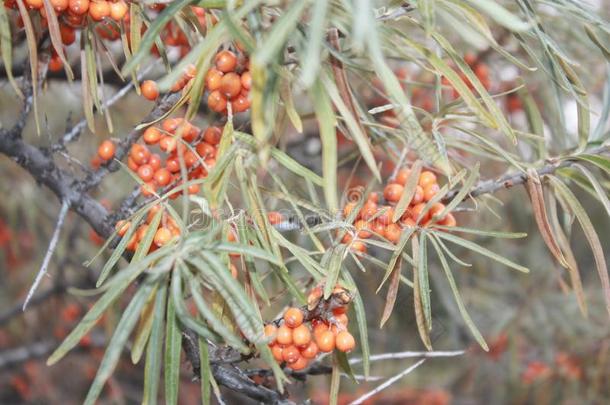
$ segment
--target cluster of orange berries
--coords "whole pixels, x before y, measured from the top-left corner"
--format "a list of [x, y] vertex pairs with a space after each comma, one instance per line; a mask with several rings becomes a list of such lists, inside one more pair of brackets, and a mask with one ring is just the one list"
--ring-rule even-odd
[[[303, 309], [292, 307], [286, 310], [278, 326], [274, 323], [267, 324], [264, 329], [265, 336], [272, 339], [269, 345], [275, 360], [286, 365], [293, 370], [302, 370], [321, 353], [329, 353], [336, 349], [342, 352], [349, 352], [355, 348], [355, 338], [347, 331], [348, 319], [346, 312], [349, 300], [344, 300], [345, 305], [336, 306], [328, 317], [317, 317], [307, 321]], [[348, 296], [346, 290], [341, 287], [336, 287], [333, 292], [333, 296]], [[321, 296], [321, 287], [316, 287], [310, 295], [308, 302], [312, 301], [312, 295]]]
[[[207, 100], [208, 107], [213, 111], [223, 114], [228, 114], [228, 106], [230, 105], [232, 113], [244, 112], [250, 108], [249, 92], [252, 84], [251, 74], [248, 69], [248, 62], [241, 52], [239, 56], [230, 50], [222, 50], [215, 55], [214, 65], [206, 74], [205, 80], [206, 88], [209, 92]], [[196, 74], [196, 67], [191, 64], [186, 67], [182, 76], [172, 85], [171, 92], [177, 92], [186, 87]], [[144, 97], [152, 101], [156, 100], [159, 96], [158, 84], [152, 80], [145, 80], [141, 86], [141, 92]]]
[[238, 55], [229, 50], [222, 50], [215, 57], [215, 66], [208, 71], [206, 75], [206, 87], [209, 92], [207, 102], [210, 109], [218, 113], [227, 114], [227, 107], [230, 103], [232, 113], [244, 112], [249, 109], [250, 105], [249, 94], [252, 82], [251, 74], [248, 67], [250, 63], [241, 51]]
[[[149, 249], [149, 253], [165, 245], [173, 239], [180, 236], [180, 228], [174, 219], [164, 211], [163, 212], [158, 227], [155, 232], [152, 243]], [[145, 223], [141, 224], [132, 235], [126, 246], [126, 251], [135, 251], [146, 234], [151, 223], [156, 214], [163, 208], [158, 204], [152, 206], [148, 211]], [[115, 228], [119, 237], [124, 237], [132, 225], [130, 221], [121, 220], [116, 223]]]
[[[383, 190], [383, 198], [387, 204], [379, 206], [379, 194], [375, 192], [371, 193], [356, 216], [354, 225], [358, 239], [354, 240], [350, 233], [346, 233], [341, 243], [351, 244], [351, 248], [366, 254], [367, 248], [363, 240], [370, 238], [374, 235], [382, 237], [394, 244], [398, 243], [404, 227], [427, 226], [435, 224], [452, 227], [456, 225], [456, 218], [450, 212], [441, 218], [437, 217], [445, 210], [445, 205], [439, 202], [433, 204], [426, 210], [427, 203], [439, 192], [440, 188], [436, 176], [433, 172], [426, 170], [421, 171], [418, 180], [413, 196], [407, 208], [397, 221], [393, 221], [395, 207], [403, 195], [405, 186], [411, 174], [411, 169], [404, 167], [399, 170], [394, 178], [390, 180]], [[346, 219], [356, 207], [357, 202], [347, 202], [342, 213]]]
[[[142, 138], [145, 144], [135, 143], [130, 150], [127, 163], [129, 168], [136, 173], [144, 183], [141, 188], [143, 196], [152, 196], [158, 188], [168, 186], [180, 178], [180, 153], [188, 173], [188, 180], [205, 178], [210, 170], [216, 163], [217, 148], [222, 134], [222, 128], [213, 126], [209, 127], [204, 131], [182, 118], [168, 118], [162, 122], [160, 127], [156, 126], [149, 126], [144, 132]], [[160, 154], [150, 152], [149, 146], [157, 145], [160, 151], [168, 155], [163, 163]], [[199, 192], [200, 185], [191, 183], [188, 187], [188, 194], [195, 194]], [[172, 199], [177, 198], [182, 191], [177, 191], [169, 195]]]

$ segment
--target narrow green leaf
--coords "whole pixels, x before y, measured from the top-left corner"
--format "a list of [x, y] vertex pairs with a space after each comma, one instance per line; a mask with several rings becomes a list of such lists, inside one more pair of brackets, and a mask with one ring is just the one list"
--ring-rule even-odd
[[106, 352], [84, 402], [84, 404], [89, 405], [95, 404], [107, 380], [112, 374], [118, 362], [127, 340], [137, 321], [139, 315], [151, 291], [154, 284], [149, 280], [143, 284], [135, 294], [130, 303], [125, 310], [108, 345]]
[[[356, 319], [358, 326], [359, 334], [360, 338], [359, 343], [362, 351], [363, 371], [365, 378], [368, 378], [370, 371], [370, 348], [368, 338], [368, 324], [366, 318], [366, 313], [363, 301], [359, 291], [352, 291], [354, 308], [356, 315]], [[351, 286], [355, 287], [354, 281], [349, 272], [344, 272], [343, 277]]]
[[419, 237], [419, 251], [417, 255], [418, 261], [417, 267], [420, 292], [420, 297], [423, 307], [424, 318], [426, 326], [429, 331], [432, 329], [431, 304], [429, 279], [428, 270], [427, 245], [427, 235], [425, 231], [421, 231]]
[[403, 192], [395, 208], [394, 213], [392, 218], [392, 222], [396, 222], [400, 219], [407, 209], [415, 194], [416, 193], [417, 185], [423, 164], [422, 160], [417, 160], [411, 168], [411, 171], [406, 183], [405, 184]]
[[201, 395], [201, 400], [203, 405], [211, 405], [211, 386], [213, 377], [210, 366], [208, 343], [204, 339], [200, 338], [198, 340], [200, 364]]
[[408, 227], [407, 229], [402, 231], [399, 241], [394, 251], [386, 269], [384, 276], [379, 286], [376, 291], [377, 294], [383, 285], [387, 280], [391, 274], [395, 266], [406, 246], [409, 240], [413, 234], [417, 229], [416, 227]]
[[512, 31], [525, 31], [531, 28], [531, 24], [523, 21], [505, 8], [498, 2], [491, 0], [468, 0], [468, 1], [491, 17], [499, 24]]
[[507, 266], [517, 270], [525, 273], [529, 273], [529, 269], [513, 262], [508, 259], [493, 252], [475, 243], [448, 233], [442, 232], [437, 232], [436, 235], [441, 238], [464, 247], [480, 254], [486, 256]]
[[157, 294], [156, 287], [151, 292], [143, 309], [137, 326], [134, 335], [134, 341], [131, 348], [131, 360], [133, 364], [137, 364], [141, 358], [151, 333], [155, 306]]
[[[167, 304], [165, 342], [164, 363], [165, 398], [166, 404], [171, 405], [177, 404], [179, 387], [180, 369], [181, 341], [182, 341], [181, 332], [175, 309], [174, 299], [169, 299]], [[174, 277], [171, 282], [174, 283]], [[174, 272], [178, 271], [176, 268]]]
[[585, 154], [578, 154], [577, 158], [593, 164], [603, 170], [610, 175], [610, 159], [604, 156], [599, 155]]
[[471, 172], [469, 176], [461, 187], [459, 191], [453, 199], [448, 203], [440, 214], [438, 214], [438, 218], [443, 218], [449, 213], [453, 211], [463, 200], [470, 191], [478, 178], [479, 178], [479, 162], [477, 162]]
[[435, 225], [435, 228], [447, 231], [458, 232], [483, 236], [498, 238], [514, 239], [523, 238], [527, 237], [528, 233], [518, 232], [507, 232], [489, 231], [470, 228], [460, 227], [459, 226], [451, 227], [443, 226], [439, 225]]
[[316, 80], [312, 89], [313, 102], [319, 127], [320, 138], [322, 143], [322, 169], [324, 185], [324, 192], [328, 209], [332, 212], [338, 211], [337, 190], [337, 149], [336, 118], [330, 101], [322, 86], [321, 80]]
[[[88, 333], [96, 324], [103, 313], [140, 274], [153, 263], [167, 254], [168, 250], [163, 248], [154, 252], [143, 260], [127, 267], [116, 275], [107, 283], [108, 289], [104, 295], [95, 303], [83, 318], [55, 351], [51, 355], [47, 361], [47, 365], [52, 365], [62, 358], [69, 351], [78, 344], [82, 337]], [[170, 266], [170, 259], [163, 259], [155, 266], [160, 271], [165, 270]]]
[[548, 176], [552, 184], [561, 200], [570, 208], [578, 220], [593, 252], [594, 258], [602, 287], [607, 309], [610, 315], [610, 281], [603, 249], [597, 233], [586, 211], [579, 201], [569, 188], [554, 176]]
[[399, 286], [400, 282], [401, 271], [401, 267], [402, 261], [397, 261], [391, 274], [390, 278], [390, 282], [386, 296], [386, 300], [384, 306], [384, 308], [380, 322], [380, 328], [382, 328], [389, 318], [393, 310], [395, 304]]
[[331, 294], [336, 285], [339, 278], [340, 273], [343, 262], [346, 256], [348, 251], [349, 245], [345, 244], [339, 244], [334, 247], [333, 248], [327, 268], [327, 277], [324, 290], [324, 298], [327, 299]]
[[8, 80], [16, 93], [22, 100], [24, 96], [14, 77], [12, 69], [13, 60], [12, 56], [12, 36], [10, 27], [10, 23], [6, 7], [0, 7], [0, 48], [2, 59]]
[[166, 305], [167, 289], [165, 280], [161, 280], [157, 289], [153, 314], [153, 322], [150, 337], [148, 341], [146, 353], [146, 360], [144, 372], [144, 389], [142, 401], [142, 405], [156, 405], [157, 403], [161, 370], [162, 353], [164, 330], [164, 321], [166, 310]]

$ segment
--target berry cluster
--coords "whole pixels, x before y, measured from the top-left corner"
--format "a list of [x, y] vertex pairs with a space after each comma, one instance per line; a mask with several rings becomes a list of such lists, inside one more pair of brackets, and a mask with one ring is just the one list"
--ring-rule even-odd
[[209, 92], [207, 102], [210, 109], [218, 113], [227, 114], [227, 107], [230, 103], [232, 113], [237, 113], [246, 111], [250, 108], [249, 92], [252, 82], [251, 75], [248, 68], [249, 62], [242, 52], [237, 55], [229, 50], [223, 50], [216, 54], [214, 61], [215, 66], [208, 71], [206, 75], [206, 87]]
[[[121, 26], [123, 24], [125, 32], [129, 32], [131, 2], [124, 0], [49, 0], [56, 14], [59, 24], [59, 29], [62, 43], [66, 47], [76, 42], [76, 32], [91, 24], [95, 24], [95, 31], [101, 38], [112, 41], [120, 40]], [[190, 50], [190, 45], [187, 37], [183, 30], [174, 22], [170, 21], [163, 29], [160, 37], [164, 45], [168, 47], [178, 47], [182, 56]], [[48, 24], [47, 14], [43, 0], [24, 0], [27, 7], [40, 15], [41, 27], [46, 28]], [[55, 73], [63, 69], [63, 63], [54, 48], [48, 65], [49, 70]], [[206, 27], [206, 13], [204, 7], [190, 6], [193, 13], [197, 18], [201, 27]], [[152, 4], [145, 6], [149, 11], [151, 20], [155, 19], [154, 15], [165, 8], [166, 4]], [[5, 8], [18, 9], [17, 0], [4, 0]], [[152, 55], [160, 56], [158, 48], [155, 44], [151, 50]], [[23, 21], [20, 16], [17, 22], [18, 27], [23, 27]], [[146, 31], [147, 26], [142, 26], [142, 34]], [[212, 15], [212, 23], [216, 22], [216, 18]], [[128, 34], [126, 40], [131, 41]], [[126, 44], [131, 47], [130, 43]]]
[[[161, 219], [154, 235], [153, 242], [149, 249], [149, 253], [166, 244], [175, 237], [179, 237], [181, 233], [178, 225], [174, 219], [164, 211], [162, 214]], [[131, 251], [135, 251], [146, 234], [151, 223], [157, 212], [163, 208], [159, 205], [153, 205], [148, 211], [145, 223], [141, 224], [133, 234], [126, 246], [126, 250]], [[116, 223], [115, 228], [119, 237], [125, 236], [132, 224], [130, 221], [121, 220]]]
[[351, 299], [344, 288], [336, 286], [330, 299], [324, 301], [320, 300], [322, 293], [321, 287], [316, 287], [309, 296], [308, 303], [317, 298], [316, 308], [321, 307], [330, 302], [339, 300], [340, 305], [332, 305], [332, 309], [317, 311], [308, 311], [308, 315], [313, 313], [317, 315], [305, 318], [305, 309], [293, 307], [287, 309], [280, 321], [266, 325], [264, 330], [265, 336], [273, 340], [269, 344], [275, 360], [286, 365], [293, 370], [303, 370], [320, 353], [328, 353], [336, 349], [343, 352], [350, 352], [355, 346], [355, 339], [347, 330], [348, 320], [347, 313], [347, 306]]
[[[456, 219], [450, 212], [442, 217], [438, 217], [445, 210], [445, 205], [439, 202], [433, 204], [427, 209], [428, 202], [433, 199], [440, 189], [436, 176], [433, 172], [426, 170], [420, 172], [415, 191], [407, 208], [397, 221], [393, 221], [395, 207], [403, 195], [405, 186], [411, 175], [411, 170], [405, 167], [400, 169], [384, 188], [383, 198], [387, 204], [379, 206], [380, 198], [377, 192], [371, 193], [356, 216], [354, 226], [357, 232], [356, 236], [360, 239], [354, 240], [350, 233], [346, 233], [341, 243], [351, 244], [351, 248], [366, 254], [367, 248], [363, 240], [376, 235], [384, 238], [395, 245], [399, 240], [404, 227], [427, 226], [434, 224], [449, 226], [456, 226]], [[345, 206], [343, 212], [344, 217], [348, 218], [357, 205], [357, 202], [348, 202]]]
[[[160, 188], [165, 187], [179, 180], [180, 174], [180, 153], [188, 173], [188, 180], [205, 178], [210, 170], [216, 163], [216, 156], [222, 133], [222, 128], [213, 126], [209, 127], [204, 131], [182, 118], [168, 118], [162, 122], [160, 126], [150, 126], [144, 132], [142, 138], [145, 144], [135, 143], [130, 150], [127, 163], [129, 168], [136, 173], [144, 183], [141, 190], [143, 195], [147, 197], [152, 195]], [[148, 146], [156, 146], [167, 155], [164, 163], [159, 153], [152, 153]], [[188, 194], [196, 194], [201, 187], [197, 184], [189, 184], [188, 189]], [[173, 199], [178, 197], [182, 191], [176, 191], [169, 196]]]
[[[206, 73], [205, 82], [206, 88], [209, 92], [207, 100], [208, 107], [213, 111], [224, 115], [228, 114], [228, 106], [230, 105], [232, 113], [239, 113], [248, 110], [250, 106], [249, 93], [252, 82], [251, 75], [248, 69], [248, 60], [241, 51], [238, 55], [229, 50], [222, 50], [215, 55], [213, 67]], [[192, 64], [187, 66], [181, 78], [175, 82], [171, 89], [172, 92], [177, 92], [186, 87], [196, 74], [196, 67]], [[141, 92], [144, 97], [152, 101], [156, 100], [159, 95], [159, 90], [155, 81], [147, 80], [141, 84]]]

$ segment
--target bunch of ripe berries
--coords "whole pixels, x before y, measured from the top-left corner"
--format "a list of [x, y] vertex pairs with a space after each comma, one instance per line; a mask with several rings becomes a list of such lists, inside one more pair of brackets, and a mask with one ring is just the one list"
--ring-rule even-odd
[[301, 370], [308, 366], [320, 353], [329, 353], [336, 349], [342, 352], [349, 352], [355, 348], [355, 338], [347, 330], [348, 320], [347, 311], [351, 298], [347, 290], [339, 286], [335, 287], [330, 297], [326, 300], [322, 299], [322, 287], [318, 286], [313, 289], [308, 298], [308, 305], [307, 309], [292, 307], [287, 309], [280, 320], [267, 324], [264, 329], [265, 336], [273, 340], [269, 344], [275, 360], [293, 370]]
[[[173, 185], [179, 185], [181, 181], [181, 170], [180, 153], [188, 173], [188, 180], [200, 179], [205, 178], [216, 163], [217, 150], [222, 134], [222, 128], [214, 126], [208, 127], [205, 131], [181, 118], [168, 118], [162, 122], [160, 126], [150, 126], [144, 132], [142, 138], [145, 144], [135, 143], [131, 148], [128, 155], [127, 165], [144, 183], [141, 187], [142, 194], [146, 197], [153, 195], [158, 189]], [[98, 153], [91, 161], [92, 166], [96, 167], [114, 157], [116, 146], [111, 140], [105, 140], [99, 146]], [[188, 185], [187, 190], [189, 194], [199, 193], [200, 187], [197, 183]], [[166, 156], [164, 161], [159, 153], [154, 153], [148, 148], [156, 145]], [[168, 197], [175, 200], [183, 190], [174, 190]]]
[[[354, 226], [356, 230], [355, 236], [349, 233], [344, 235], [341, 243], [350, 244], [352, 250], [367, 253], [367, 247], [363, 240], [376, 236], [384, 238], [394, 244], [398, 243], [404, 227], [440, 225], [452, 227], [456, 225], [456, 218], [450, 213], [446, 213], [443, 217], [438, 216], [445, 210], [445, 205], [439, 202], [432, 204], [426, 209], [429, 201], [433, 199], [440, 189], [436, 176], [432, 171], [424, 170], [420, 172], [416, 187], [411, 199], [404, 213], [395, 221], [393, 220], [396, 205], [400, 200], [405, 190], [405, 186], [411, 175], [411, 169], [404, 167], [399, 170], [394, 178], [390, 179], [383, 191], [383, 197], [385, 204], [379, 206], [380, 198], [377, 192], [371, 193], [355, 218]], [[357, 202], [348, 202], [345, 206], [343, 212], [344, 218], [348, 218], [357, 205]]]
[[[129, 32], [130, 15], [129, 14], [131, 2], [119, 0], [50, 0], [51, 5], [57, 17], [61, 39], [64, 46], [68, 46], [74, 43], [76, 39], [76, 32], [90, 24], [95, 24], [95, 30], [101, 38], [112, 41], [120, 40], [121, 24], [123, 24], [125, 31]], [[179, 47], [182, 56], [190, 50], [190, 45], [185, 33], [175, 23], [170, 21], [164, 28], [161, 35], [161, 40], [166, 47]], [[47, 12], [43, 0], [24, 0], [25, 7], [40, 14], [41, 27], [46, 28], [48, 24]], [[63, 63], [54, 48], [49, 63], [49, 71], [58, 72], [63, 68]], [[190, 6], [191, 10], [197, 18], [201, 27], [206, 27], [206, 13], [204, 7]], [[151, 4], [146, 6], [152, 14], [165, 8], [165, 4]], [[17, 0], [4, 0], [5, 8], [19, 10]], [[159, 51], [155, 44], [150, 52], [159, 57]], [[16, 25], [23, 28], [23, 21], [20, 15]], [[146, 26], [142, 26], [142, 33], [146, 32]], [[216, 21], [212, 15], [212, 24]], [[130, 35], [127, 35], [127, 40], [130, 41]]]
[[[214, 55], [214, 66], [206, 72], [205, 82], [206, 88], [209, 92], [207, 100], [208, 107], [213, 111], [224, 115], [228, 114], [229, 105], [232, 113], [244, 112], [250, 108], [249, 92], [252, 84], [251, 75], [248, 68], [249, 62], [244, 53], [240, 51], [236, 54], [230, 50], [223, 50]], [[187, 86], [197, 73], [194, 65], [189, 65], [179, 80], [172, 86], [171, 91], [176, 92]], [[142, 95], [153, 102], [159, 95], [159, 90], [155, 81], [147, 80], [142, 83], [141, 88]]]
[[[152, 252], [168, 243], [173, 239], [179, 237], [181, 232], [179, 227], [175, 220], [163, 210], [159, 224], [154, 234], [153, 241], [150, 246], [148, 253]], [[158, 212], [163, 209], [160, 204], [152, 206], [148, 211], [145, 222], [139, 225], [137, 229], [132, 234], [126, 246], [126, 250], [135, 252], [144, 238], [153, 219]], [[121, 220], [116, 223], [115, 228], [119, 237], [124, 237], [132, 225], [131, 221]]]

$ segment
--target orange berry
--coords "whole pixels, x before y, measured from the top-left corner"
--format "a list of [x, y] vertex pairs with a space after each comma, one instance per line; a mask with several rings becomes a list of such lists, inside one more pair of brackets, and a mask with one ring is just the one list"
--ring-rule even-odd
[[175, 150], [177, 146], [177, 139], [172, 136], [162, 136], [159, 142], [159, 145], [160, 149], [168, 153], [169, 153]]
[[472, 66], [475, 64], [476, 64], [478, 58], [477, 57], [475, 54], [469, 52], [464, 55], [464, 60], [468, 65]]
[[191, 167], [198, 162], [199, 158], [197, 154], [190, 150], [187, 150], [183, 157], [186, 167], [189, 168]]
[[311, 333], [309, 329], [305, 324], [301, 324], [301, 325], [293, 329], [293, 341], [294, 345], [299, 346], [305, 346], [309, 344], [311, 340]]
[[291, 364], [297, 361], [301, 356], [299, 351], [297, 347], [293, 345], [290, 345], [283, 348], [282, 358], [286, 363]]
[[336, 339], [336, 348], [340, 351], [345, 352], [349, 352], [354, 349], [355, 345], [355, 340], [353, 336], [347, 331], [342, 331], [337, 334]]
[[221, 79], [220, 87], [219, 89], [221, 93], [230, 99], [236, 96], [240, 93], [241, 89], [241, 83], [239, 75], [235, 73], [231, 72], [224, 75]]
[[347, 202], [343, 210], [343, 217], [346, 218], [349, 216], [355, 207], [356, 205], [356, 203], [352, 202]]
[[273, 345], [271, 348], [272, 354], [275, 360], [279, 362], [282, 362], [283, 360], [283, 347], [278, 345]]
[[287, 309], [284, 315], [284, 321], [287, 326], [291, 328], [295, 328], [299, 326], [303, 323], [303, 317], [304, 319], [303, 313], [301, 309], [294, 307], [292, 307]]
[[152, 101], [156, 100], [159, 96], [159, 91], [158, 86], [156, 82], [152, 80], [145, 80], [142, 84], [140, 89], [143, 96], [147, 99]]
[[189, 195], [193, 195], [198, 193], [200, 190], [200, 185], [198, 184], [191, 184], [187, 187], [187, 191]]
[[367, 221], [363, 220], [359, 220], [355, 222], [355, 227], [358, 232], [358, 237], [365, 239], [370, 238], [372, 235], [370, 231], [368, 231], [369, 227], [369, 223]]
[[238, 113], [243, 112], [249, 109], [250, 105], [250, 101], [247, 96], [241, 95], [240, 95], [235, 98], [231, 100], [231, 104], [232, 112], [234, 113]]
[[403, 193], [404, 189], [405, 188], [401, 185], [396, 183], [391, 183], [393, 184], [388, 184], [384, 189], [384, 198], [388, 201], [394, 203], [398, 202]]
[[157, 154], [151, 154], [151, 155], [149, 159], [148, 164], [152, 167], [154, 171], [157, 171], [161, 166], [161, 159], [159, 155]]
[[116, 223], [115, 228], [117, 230], [117, 234], [121, 237], [125, 235], [129, 228], [131, 224], [129, 221], [121, 220]]
[[134, 144], [130, 150], [130, 156], [136, 164], [141, 165], [147, 163], [149, 158], [151, 154], [149, 150], [146, 146], [139, 144]]
[[407, 168], [403, 168], [399, 170], [394, 179], [394, 182], [403, 186], [405, 186], [411, 172], [411, 170]]
[[166, 160], [166, 168], [172, 173], [176, 173], [180, 171], [180, 165], [178, 157], [174, 156], [170, 157]]
[[371, 201], [367, 201], [362, 207], [362, 208], [359, 214], [359, 217], [363, 219], [368, 220], [372, 218], [377, 214], [378, 208], [377, 204], [375, 202]]
[[300, 350], [302, 357], [309, 359], [314, 359], [317, 355], [319, 350], [317, 344], [312, 340], [310, 340], [309, 344]]
[[119, 21], [123, 19], [126, 15], [129, 10], [126, 2], [122, 0], [118, 0], [118, 1], [114, 3], [110, 3], [110, 17], [116, 21]]
[[69, 4], [69, 0], [50, 0], [50, 3], [56, 12], [61, 12], [67, 9]]
[[151, 126], [144, 131], [143, 136], [144, 142], [148, 144], [154, 144], [158, 143], [162, 136], [162, 133], [157, 127]]
[[418, 185], [417, 187], [416, 185], [416, 190], [412, 199], [410, 203], [412, 205], [418, 204], [424, 201], [424, 191], [422, 187]]
[[331, 352], [335, 347], [335, 334], [331, 330], [327, 330], [320, 333], [316, 338], [316, 342], [320, 352]]
[[143, 224], [137, 229], [136, 234], [138, 242], [141, 242], [144, 238], [149, 226], [148, 224]]
[[400, 226], [394, 223], [387, 225], [384, 232], [384, 237], [389, 241], [393, 243], [397, 243], [400, 239], [401, 234], [401, 230]]
[[383, 225], [387, 225], [391, 223], [392, 223], [392, 218], [394, 214], [394, 209], [393, 207], [385, 206], [387, 207], [382, 207], [383, 212], [376, 218], [377, 221]]
[[277, 333], [278, 328], [273, 324], [266, 324], [264, 328], [264, 333], [265, 337], [272, 338], [271, 343], [272, 345], [275, 341], [275, 340]]
[[410, 217], [404, 217], [404, 215], [402, 219], [401, 217], [401, 223], [406, 227], [415, 227], [416, 225], [415, 221]]
[[300, 356], [297, 360], [292, 363], [288, 365], [288, 367], [295, 371], [303, 370], [303, 369], [307, 367], [309, 363], [308, 359], [302, 356]]
[[219, 144], [221, 139], [222, 133], [222, 129], [218, 127], [212, 126], [206, 129], [204, 133], [203, 138], [205, 142], [211, 145], [215, 145]]
[[429, 171], [422, 171], [420, 175], [418, 182], [418, 185], [424, 188], [430, 184], [435, 183], [437, 182], [437, 178], [435, 174], [433, 172]]
[[293, 338], [292, 333], [292, 329], [285, 324], [283, 324], [278, 328], [277, 333], [276, 339], [277, 343], [284, 345], [288, 345], [292, 344], [292, 340]]
[[374, 235], [375, 234], [381, 236], [383, 235], [385, 231], [385, 227], [381, 222], [377, 221], [374, 221], [370, 223], [370, 229]]
[[353, 251], [357, 251], [364, 254], [365, 253], [367, 252], [367, 248], [364, 242], [360, 241], [355, 241], [351, 244], [351, 248]]
[[151, 223], [154, 217], [159, 211], [162, 208], [161, 205], [157, 204], [158, 205], [153, 205], [148, 211], [146, 219], [146, 221], [149, 225]]
[[219, 113], [225, 111], [227, 106], [227, 99], [223, 96], [219, 90], [215, 90], [209, 94], [208, 99], [208, 106], [211, 110]]
[[215, 57], [215, 64], [217, 69], [221, 72], [225, 73], [230, 72], [234, 70], [237, 64], [237, 58], [233, 52], [226, 50], [219, 52]]
[[91, 18], [96, 21], [100, 21], [109, 16], [110, 14], [110, 9], [109, 2], [103, 0], [100, 1], [93, 1], [89, 6], [88, 12]]
[[347, 306], [344, 305], [344, 306], [337, 307], [333, 309], [333, 313], [335, 316], [345, 314], [347, 311]]
[[240, 79], [241, 83], [241, 86], [245, 89], [249, 90], [251, 88], [252, 80], [251, 75], [249, 71], [244, 71], [246, 72], [243, 72]]
[[206, 142], [199, 142], [196, 147], [196, 151], [198, 155], [205, 159], [205, 158], [214, 156], [216, 152], [216, 150], [213, 146]]
[[88, 10], [90, 6], [90, 4], [89, 0], [69, 0], [69, 7], [70, 11], [76, 15], [81, 15], [85, 14]]
[[156, 187], [154, 183], [153, 182], [149, 182], [149, 183], [142, 184], [140, 188], [141, 192], [144, 197], [149, 197], [154, 195], [156, 191]]
[[168, 243], [172, 237], [171, 231], [167, 228], [163, 227], [157, 230], [154, 236], [154, 243], [158, 246], [160, 247]]
[[[75, 42], [76, 36], [75, 30], [74, 28], [67, 25], [61, 24], [60, 25], [60, 33], [62, 41], [63, 44], [67, 46], [70, 45]], [[66, 1], [66, 7], [68, 3]]]
[[272, 225], [276, 225], [281, 223], [284, 221], [283, 217], [281, 213], [276, 211], [272, 211], [267, 214], [269, 222]]
[[49, 71], [54, 72], [58, 72], [62, 70], [63, 68], [63, 63], [60, 57], [58, 56], [52, 56], [49, 61], [48, 67]]
[[128, 156], [128, 164], [129, 169], [135, 172], [136, 172], [139, 166], [133, 159], [131, 156]]
[[[423, 212], [426, 205], [425, 203], [419, 203], [414, 206], [411, 211], [411, 218], [415, 221], [417, 222], [419, 217]], [[419, 221], [419, 223], [425, 224], [428, 221], [429, 217], [429, 211], [425, 213]]]
[[424, 201], [429, 201], [437, 194], [440, 189], [439, 185], [436, 183], [432, 183], [427, 185], [427, 186], [423, 188], [423, 197]]
[[41, 0], [26, 0], [25, 2], [28, 6], [29, 8], [36, 9], [42, 9], [44, 5], [43, 1]]
[[369, 201], [373, 202], [377, 204], [379, 201], [379, 195], [377, 192], [373, 192], [369, 194], [367, 198], [367, 201]]
[[313, 334], [316, 341], [318, 341], [321, 334], [329, 330], [329, 325], [323, 321], [319, 321], [315, 322], [312, 321], [313, 329]]
[[148, 164], [144, 164], [138, 168], [137, 174], [144, 182], [148, 182], [152, 180], [155, 172], [153, 168]]
[[220, 89], [221, 82], [223, 75], [223, 73], [216, 69], [212, 68], [207, 72], [205, 80], [206, 82], [206, 86], [209, 91], [214, 91]]
[[136, 250], [138, 241], [137, 240], [137, 236], [135, 233], [128, 242], [126, 248], [129, 251], [134, 251]]
[[[445, 209], [445, 205], [441, 203], [434, 203], [430, 208], [428, 212], [431, 219], [434, 219], [435, 216], [439, 214]], [[445, 218], [436, 218], [437, 221], [441, 221]]]
[[183, 124], [184, 120], [183, 118], [169, 118], [164, 120], [161, 125], [162, 125], [162, 129], [167, 132], [170, 133], [174, 134], [177, 129]]
[[116, 148], [115, 144], [110, 140], [106, 140], [102, 142], [98, 148], [98, 153], [99, 157], [105, 161], [112, 159], [114, 156]]
[[453, 227], [457, 225], [457, 223], [455, 218], [452, 213], [448, 213], [439, 223], [441, 225], [449, 227]]

